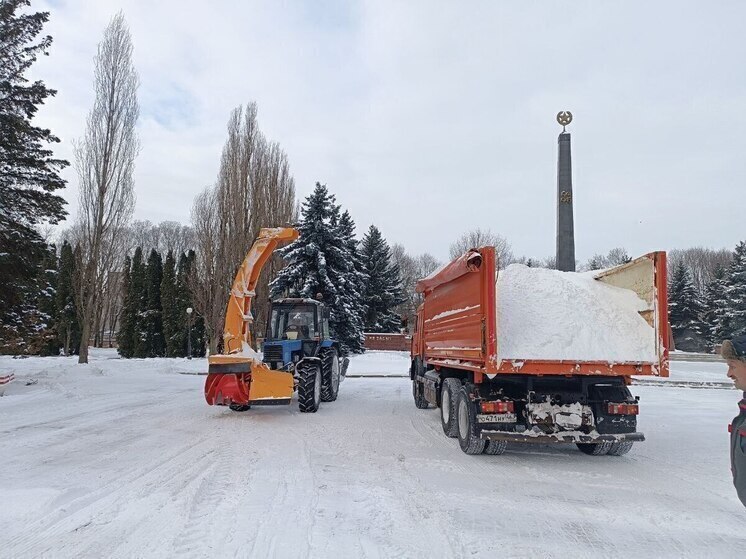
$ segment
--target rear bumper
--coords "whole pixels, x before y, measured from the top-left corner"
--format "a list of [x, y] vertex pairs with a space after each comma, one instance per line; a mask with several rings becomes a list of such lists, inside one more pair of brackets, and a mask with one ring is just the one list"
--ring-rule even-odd
[[481, 430], [481, 438], [488, 440], [498, 440], [511, 442], [532, 443], [591, 443], [628, 441], [635, 442], [640, 442], [645, 440], [644, 434], [639, 432], [620, 434], [612, 434], [584, 433], [576, 431], [561, 432], [552, 434], [548, 434], [540, 431], [528, 431], [519, 433], [491, 430]]

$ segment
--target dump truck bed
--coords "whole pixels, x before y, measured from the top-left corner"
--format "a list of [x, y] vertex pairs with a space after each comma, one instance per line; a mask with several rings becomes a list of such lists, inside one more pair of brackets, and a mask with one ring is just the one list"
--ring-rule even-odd
[[[501, 295], [496, 273], [494, 247], [482, 247], [468, 252], [417, 284], [417, 290], [425, 296], [419, 311], [413, 343], [413, 354], [424, 356], [427, 365], [473, 371], [477, 382], [482, 374], [491, 378], [503, 374], [548, 375], [599, 375], [618, 376], [647, 375], [668, 376], [668, 352], [670, 335], [667, 315], [666, 252], [653, 252], [620, 266], [599, 272], [555, 277], [575, 281], [579, 285], [593, 281], [595, 300], [576, 303], [603, 307], [605, 296], [634, 302], [633, 311], [623, 306], [624, 316], [594, 307], [587, 309], [588, 324], [562, 323], [563, 312], [557, 312], [556, 305], [573, 305], [572, 296], [560, 285], [544, 289], [557, 289], [555, 302], [549, 296], [531, 292], [530, 282], [525, 282], [524, 291], [506, 288], [505, 296], [513, 299], [499, 304]], [[546, 307], [546, 324], [515, 324], [532, 304], [535, 310], [533, 320], [543, 320], [541, 309]], [[626, 341], [624, 336], [651, 336], [634, 344], [617, 343], [620, 347], [603, 346], [605, 339]], [[575, 327], [579, 336], [567, 336], [567, 342], [548, 339]], [[511, 319], [499, 316], [501, 308], [504, 315], [512, 308]], [[564, 274], [556, 271], [539, 270], [535, 273]], [[584, 346], [572, 340], [585, 337]], [[524, 269], [522, 274], [530, 274], [532, 269]], [[526, 339], [517, 341], [519, 334]], [[582, 318], [584, 312], [574, 313]]]

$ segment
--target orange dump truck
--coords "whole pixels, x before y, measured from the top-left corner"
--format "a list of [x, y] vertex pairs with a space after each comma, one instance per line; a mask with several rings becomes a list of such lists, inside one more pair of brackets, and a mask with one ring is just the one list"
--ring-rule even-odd
[[666, 253], [653, 252], [621, 266], [597, 272], [569, 273], [513, 265], [497, 274], [494, 247], [485, 247], [471, 250], [417, 284], [417, 291], [423, 295], [412, 341], [410, 374], [417, 408], [440, 407], [442, 427], [447, 437], [458, 437], [461, 449], [468, 454], [502, 454], [508, 442], [547, 443], [573, 443], [588, 455], [625, 455], [636, 441], [643, 441], [645, 436], [636, 429], [640, 402], [628, 390], [632, 375], [668, 376], [669, 331], [666, 282]]

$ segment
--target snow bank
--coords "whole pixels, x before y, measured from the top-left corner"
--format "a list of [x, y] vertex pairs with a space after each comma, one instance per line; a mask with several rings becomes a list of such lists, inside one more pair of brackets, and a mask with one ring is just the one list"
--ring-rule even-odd
[[497, 291], [498, 341], [498, 358], [503, 359], [537, 359], [591, 361], [634, 361], [649, 362], [656, 361], [655, 331], [638, 313], [649, 308], [647, 303], [630, 290], [612, 286], [594, 279], [595, 273], [576, 273], [529, 267], [519, 264], [514, 264], [499, 272]]

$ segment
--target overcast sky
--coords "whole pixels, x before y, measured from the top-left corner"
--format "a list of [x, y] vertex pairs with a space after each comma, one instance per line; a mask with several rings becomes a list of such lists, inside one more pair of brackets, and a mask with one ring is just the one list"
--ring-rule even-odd
[[[427, 252], [446, 259], [451, 240], [472, 227], [489, 228], [507, 237], [517, 254], [541, 258], [554, 253], [558, 111], [571, 110], [577, 258], [581, 261], [616, 246], [625, 246], [631, 254], [696, 245], [731, 248], [746, 237], [746, 2], [570, 2], [296, 1], [282, 2], [102, 1], [32, 0], [32, 7], [52, 12], [45, 31], [55, 38], [51, 51], [33, 70], [59, 93], [41, 112], [38, 121], [63, 139], [56, 152], [72, 161], [71, 140], [81, 136], [92, 101], [93, 56], [107, 22], [121, 8], [130, 26], [141, 83], [139, 132], [142, 146], [136, 169], [137, 219], [188, 221], [193, 197], [215, 179], [228, 116], [232, 108], [255, 99], [262, 130], [287, 150], [300, 198], [308, 194], [317, 180], [325, 183], [355, 218], [360, 234], [373, 222], [391, 243], [403, 243], [411, 253]], [[65, 171], [70, 214], [76, 214], [77, 181], [73, 167]]]

